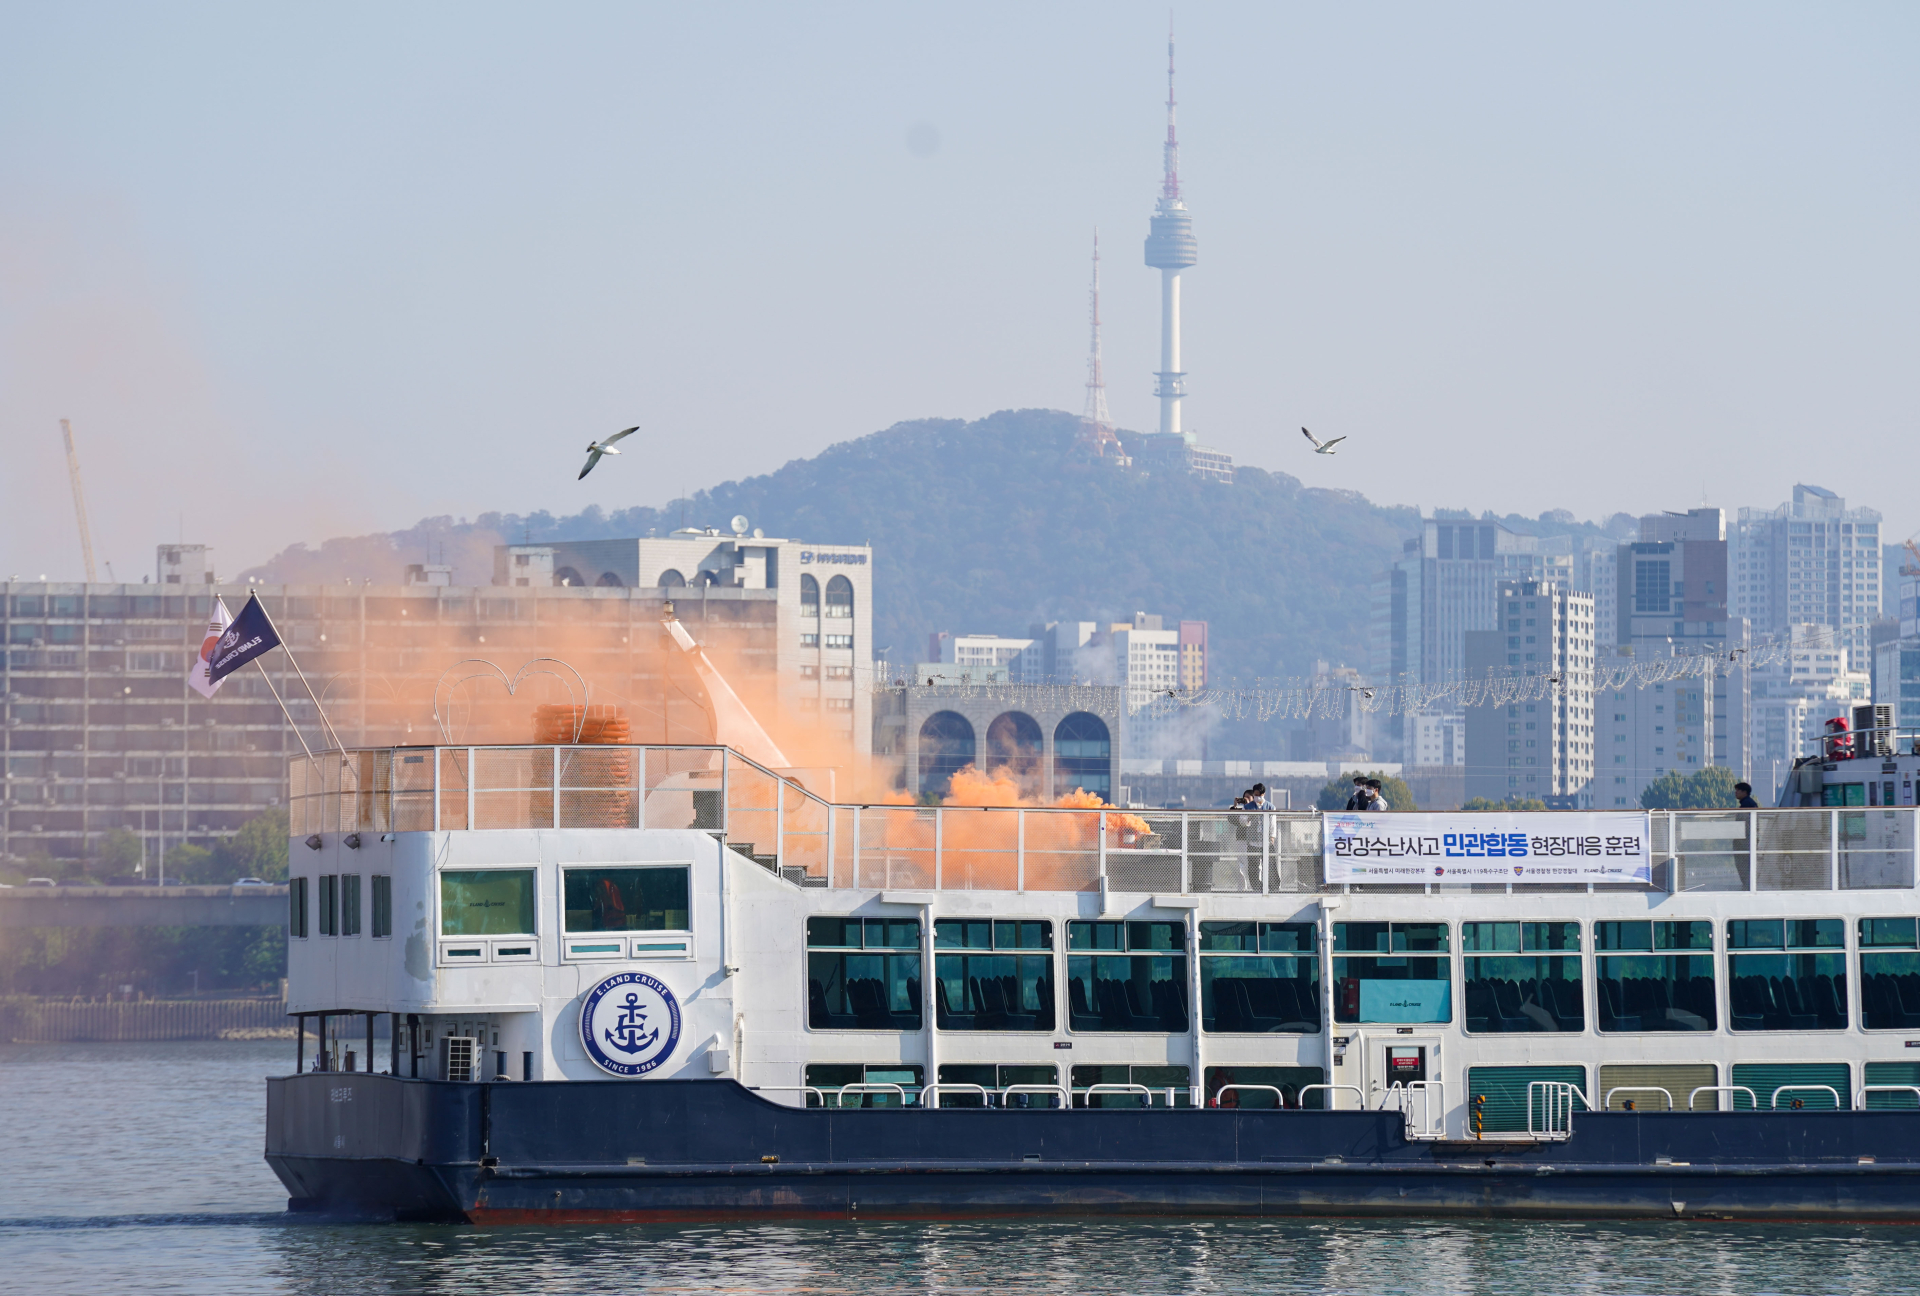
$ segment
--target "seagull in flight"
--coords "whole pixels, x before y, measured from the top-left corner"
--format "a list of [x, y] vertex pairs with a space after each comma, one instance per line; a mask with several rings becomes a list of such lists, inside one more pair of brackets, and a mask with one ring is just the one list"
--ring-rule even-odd
[[1330, 455], [1336, 453], [1334, 447], [1340, 442], [1348, 438], [1343, 435], [1323, 442], [1314, 437], [1306, 428], [1302, 426], [1301, 431], [1313, 446], [1315, 454]]
[[591, 441], [587, 448], [588, 458], [577, 479], [584, 479], [593, 469], [604, 455], [617, 455], [622, 453], [613, 445], [638, 430], [637, 425], [623, 430], [609, 437], [604, 441]]

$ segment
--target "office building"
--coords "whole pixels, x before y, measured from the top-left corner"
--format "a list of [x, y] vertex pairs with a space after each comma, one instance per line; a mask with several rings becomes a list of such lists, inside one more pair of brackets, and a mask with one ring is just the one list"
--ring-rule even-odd
[[1847, 509], [1845, 499], [1821, 486], [1795, 485], [1792, 500], [1771, 510], [1741, 509], [1731, 539], [1732, 614], [1745, 618], [1758, 638], [1784, 636], [1793, 624], [1831, 625], [1840, 646], [1854, 652], [1856, 666], [1866, 669], [1871, 623], [1881, 615], [1883, 567], [1879, 512], [1865, 508]]
[[1827, 719], [1838, 717], [1851, 718], [1853, 707], [1872, 700], [1871, 672], [1851, 668], [1849, 651], [1837, 645], [1829, 626], [1801, 624], [1789, 628], [1790, 646], [1781, 660], [1765, 662], [1751, 669], [1749, 743], [1751, 779], [1765, 804], [1772, 804], [1788, 771], [1797, 757], [1819, 753]]
[[917, 680], [877, 692], [872, 748], [878, 763], [891, 767], [894, 786], [918, 799], [949, 796], [954, 775], [970, 766], [992, 777], [1005, 773], [1028, 799], [1050, 802], [1079, 787], [1110, 802], [1117, 795], [1125, 715], [1124, 690], [1118, 686], [1019, 684], [935, 678], [932, 686]]
[[1465, 635], [1470, 677], [1483, 678], [1505, 674], [1549, 681], [1531, 697], [1516, 697], [1511, 703], [1476, 706], [1466, 711], [1466, 796], [1492, 800], [1541, 799], [1551, 808], [1575, 809], [1592, 807], [1596, 729], [1592, 691], [1595, 629], [1592, 597], [1552, 581], [1502, 581], [1495, 589], [1502, 623], [1498, 629], [1472, 631]]

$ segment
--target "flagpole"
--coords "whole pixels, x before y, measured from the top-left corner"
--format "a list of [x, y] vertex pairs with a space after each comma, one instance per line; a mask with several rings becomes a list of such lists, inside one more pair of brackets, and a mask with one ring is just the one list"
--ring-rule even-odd
[[333, 743], [335, 750], [346, 751], [345, 745], [340, 739], [308, 681], [291, 652], [284, 638], [280, 637], [269, 613], [256, 594], [250, 595], [250, 601], [260, 609], [275, 637], [279, 641], [277, 645], [284, 653], [314, 705], [321, 724]]
[[309, 760], [313, 755], [310, 748], [301, 734], [298, 725], [294, 722], [288, 709], [275, 688], [270, 676], [261, 660], [255, 659], [255, 664], [266, 681], [270, 692], [274, 697], [290, 727], [300, 742]]

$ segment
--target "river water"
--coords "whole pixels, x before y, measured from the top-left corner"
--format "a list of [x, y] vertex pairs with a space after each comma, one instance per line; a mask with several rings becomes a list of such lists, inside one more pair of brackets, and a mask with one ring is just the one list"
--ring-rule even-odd
[[1570, 1293], [1629, 1296], [1651, 1293], [1887, 1293], [1920, 1291], [1920, 1228], [1755, 1225], [1682, 1222], [1639, 1224], [1196, 1220], [551, 1228], [320, 1224], [284, 1215], [284, 1194], [261, 1160], [263, 1075], [289, 1066], [292, 1046], [282, 1043], [176, 1043], [132, 1045], [0, 1045], [0, 1290], [20, 1292], [351, 1293], [789, 1293], [1121, 1293], [1144, 1296], [1166, 1293]]

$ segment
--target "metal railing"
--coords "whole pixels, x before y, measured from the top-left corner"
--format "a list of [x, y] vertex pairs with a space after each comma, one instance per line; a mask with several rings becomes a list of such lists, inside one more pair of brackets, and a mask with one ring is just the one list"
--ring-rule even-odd
[[[837, 804], [814, 791], [822, 771], [769, 769], [720, 746], [585, 746], [378, 747], [294, 758], [289, 769], [290, 835], [541, 828], [695, 829], [715, 834], [737, 852], [803, 886], [861, 889], [1165, 893], [1295, 894], [1368, 889], [1379, 884], [1327, 884], [1322, 858], [1324, 816], [1316, 812]], [[1913, 888], [1915, 881], [1915, 808], [1852, 807], [1649, 812], [1652, 887], [1606, 884], [1600, 888], [1659, 892]]]
[[1576, 1103], [1590, 1110], [1591, 1106], [1582, 1090], [1570, 1081], [1530, 1081], [1527, 1092], [1527, 1134], [1536, 1140], [1560, 1140], [1570, 1137], [1572, 1118]]
[[1698, 1094], [1704, 1092], [1715, 1094], [1716, 1110], [1719, 1102], [1717, 1095], [1724, 1093], [1729, 1095], [1730, 1109], [1737, 1109], [1737, 1100], [1732, 1096], [1741, 1093], [1746, 1093], [1751, 1107], [1758, 1109], [1757, 1097], [1750, 1087], [1739, 1085], [1714, 1085], [1695, 1088], [1689, 1093], [1688, 1110], [1692, 1111]]
[[1663, 1087], [1655, 1086], [1617, 1086], [1607, 1090], [1603, 1098], [1602, 1109], [1611, 1111], [1614, 1095], [1624, 1093], [1658, 1093], [1666, 1100], [1665, 1111], [1673, 1111], [1676, 1107], [1671, 1092]]

